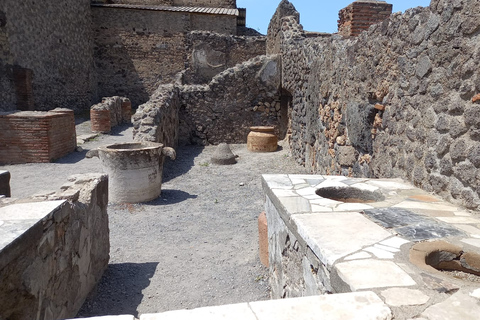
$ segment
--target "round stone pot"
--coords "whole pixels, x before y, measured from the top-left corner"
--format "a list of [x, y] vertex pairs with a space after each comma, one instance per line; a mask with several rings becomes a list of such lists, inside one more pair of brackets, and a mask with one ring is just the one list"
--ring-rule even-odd
[[251, 132], [247, 135], [247, 150], [255, 152], [273, 152], [277, 150], [278, 139], [274, 132], [274, 127], [270, 126], [255, 126], [250, 128]]
[[157, 198], [161, 193], [161, 187], [164, 156], [169, 156], [173, 161], [176, 156], [175, 152], [172, 148], [166, 147], [159, 143], [145, 142], [140, 143], [132, 143], [114, 144], [100, 147], [87, 153], [86, 157], [89, 158], [96, 156], [101, 160], [104, 171], [108, 174], [109, 180], [109, 202], [114, 203], [135, 203], [151, 201]]

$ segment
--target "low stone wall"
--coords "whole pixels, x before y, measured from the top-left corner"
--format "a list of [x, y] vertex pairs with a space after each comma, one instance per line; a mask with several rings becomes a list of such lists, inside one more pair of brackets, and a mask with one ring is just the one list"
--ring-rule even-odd
[[50, 162], [54, 160], [62, 157], [74, 151], [76, 147], [76, 138], [74, 114], [72, 110], [66, 109], [56, 109], [48, 112], [41, 112], [27, 111], [7, 113], [0, 113], [0, 155], [0, 163], [7, 164]]
[[9, 197], [11, 196], [10, 181], [10, 172], [5, 170], [0, 170], [0, 197], [4, 196], [5, 197]]
[[131, 101], [125, 97], [114, 96], [114, 97], [103, 98], [101, 103], [92, 106], [90, 110], [91, 126], [91, 130], [94, 132], [99, 132], [106, 133], [110, 132], [112, 128], [122, 123], [131, 123]]
[[47, 320], [74, 317], [82, 305], [86, 297], [101, 277], [108, 264], [109, 256], [109, 233], [107, 209], [108, 199], [108, 180], [106, 175], [97, 174], [73, 175], [58, 193], [14, 202], [10, 200], [0, 205], [0, 298], [0, 319], [34, 319]]
[[281, 99], [278, 87], [280, 80], [279, 76], [280, 64], [277, 56], [259, 56], [222, 72], [214, 77], [207, 85], [181, 85], [180, 78], [175, 85], [160, 86], [148, 103], [140, 106], [133, 117], [134, 125], [134, 139], [138, 141], [142, 140], [162, 143], [167, 146], [174, 146], [178, 143], [183, 144], [198, 144], [202, 145], [224, 143], [245, 143], [250, 126], [275, 126], [277, 135], [282, 138], [286, 135], [288, 117], [287, 112], [287, 103]]

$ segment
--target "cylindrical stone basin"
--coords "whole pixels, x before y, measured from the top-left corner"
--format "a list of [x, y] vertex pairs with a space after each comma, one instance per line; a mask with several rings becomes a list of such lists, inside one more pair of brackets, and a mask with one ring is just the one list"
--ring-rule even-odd
[[108, 174], [109, 180], [109, 202], [114, 203], [134, 203], [145, 202], [153, 200], [160, 196], [161, 192], [161, 187], [164, 155], [169, 156], [172, 160], [175, 159], [175, 152], [172, 148], [164, 147], [163, 144], [150, 142], [142, 142], [140, 143], [127, 143], [107, 145], [94, 150], [89, 151], [86, 156], [89, 158], [96, 156], [100, 158], [104, 171]]
[[250, 128], [251, 132], [247, 135], [247, 150], [255, 152], [273, 152], [277, 150], [278, 139], [274, 132], [274, 126], [254, 126]]

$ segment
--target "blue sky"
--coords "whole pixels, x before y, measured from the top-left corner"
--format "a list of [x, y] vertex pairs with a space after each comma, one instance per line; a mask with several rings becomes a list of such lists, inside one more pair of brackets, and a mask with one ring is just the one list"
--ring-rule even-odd
[[[289, 0], [295, 7], [300, 14], [300, 21], [306, 31], [327, 32], [332, 33], [337, 31], [338, 11], [352, 3], [355, 0]], [[281, 0], [237, 0], [237, 7], [243, 8], [247, 8], [247, 26], [265, 34], [268, 27], [269, 22]], [[431, 0], [387, 0], [388, 3], [393, 4], [393, 12], [404, 11], [407, 9], [419, 6], [428, 6]]]

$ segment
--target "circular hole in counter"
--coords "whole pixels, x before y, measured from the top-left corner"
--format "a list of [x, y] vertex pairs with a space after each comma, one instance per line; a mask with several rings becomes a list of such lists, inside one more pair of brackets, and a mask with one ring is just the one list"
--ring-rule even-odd
[[374, 202], [383, 201], [385, 198], [381, 192], [377, 191], [364, 190], [353, 187], [348, 186], [346, 187], [327, 187], [316, 190], [316, 194], [321, 197], [326, 198], [333, 200], [338, 201], [349, 203], [370, 203]]

